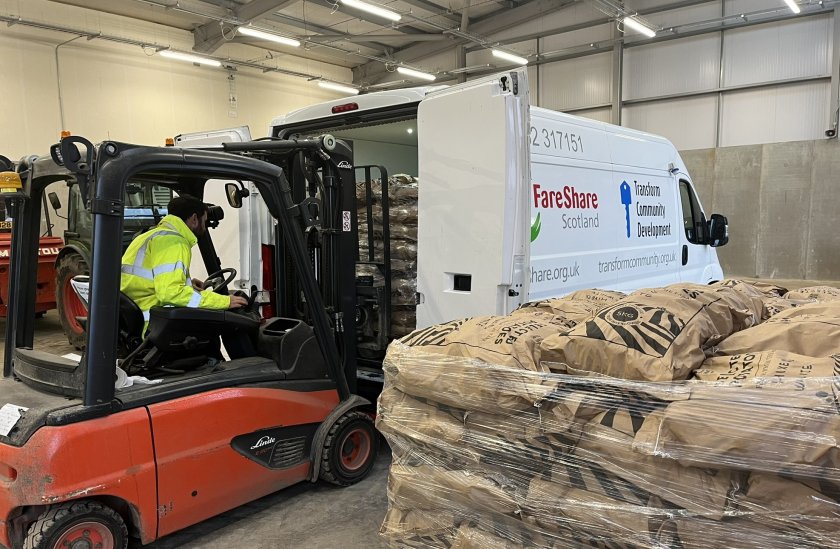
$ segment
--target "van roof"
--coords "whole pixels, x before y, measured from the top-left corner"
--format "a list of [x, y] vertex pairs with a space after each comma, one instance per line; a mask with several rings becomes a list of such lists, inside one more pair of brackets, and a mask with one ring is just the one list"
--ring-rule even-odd
[[367, 111], [390, 106], [417, 103], [433, 92], [443, 89], [449, 86], [432, 85], [393, 90], [380, 91], [356, 96], [350, 96], [305, 107], [274, 118], [271, 123], [272, 127], [304, 121], [333, 117], [332, 108], [350, 103], [356, 103], [359, 107], [353, 112]]

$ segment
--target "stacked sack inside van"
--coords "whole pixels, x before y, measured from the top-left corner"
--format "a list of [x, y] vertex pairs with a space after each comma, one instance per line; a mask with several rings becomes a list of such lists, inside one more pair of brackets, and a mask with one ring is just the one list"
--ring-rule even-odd
[[789, 296], [783, 288], [734, 281], [708, 286], [684, 284], [628, 294], [591, 290], [526, 306], [508, 316], [465, 319], [418, 330], [391, 345], [385, 364], [386, 385], [378, 403], [377, 424], [394, 450], [388, 486], [389, 509], [381, 530], [394, 546], [477, 548], [547, 547], [660, 548], [740, 547], [751, 548], [833, 547], [840, 532], [840, 420], [838, 402], [840, 355], [840, 291], [798, 292]]
[[[391, 258], [391, 328], [393, 337], [401, 337], [414, 330], [416, 323], [416, 297], [418, 192], [417, 178], [409, 175], [397, 174], [388, 178], [390, 250]], [[357, 214], [359, 221], [360, 258], [365, 262], [369, 256], [369, 232], [373, 233], [374, 255], [375, 261], [382, 261], [384, 248], [383, 229], [382, 186], [379, 180], [370, 181], [371, 198], [370, 212], [372, 219], [372, 229], [366, 221], [368, 217], [367, 190], [366, 183], [357, 183]], [[357, 269], [357, 276], [371, 276], [375, 285], [383, 282], [382, 272], [376, 266], [360, 265]]]

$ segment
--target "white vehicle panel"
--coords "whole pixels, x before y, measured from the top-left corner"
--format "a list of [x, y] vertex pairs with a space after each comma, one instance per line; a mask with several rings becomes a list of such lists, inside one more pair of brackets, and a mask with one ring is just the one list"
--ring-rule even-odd
[[[251, 182], [243, 182], [252, 195], [244, 199], [242, 209], [234, 209], [228, 204], [223, 184], [211, 184], [206, 186], [204, 201], [223, 207], [225, 217], [218, 230], [213, 230], [212, 237], [222, 267], [235, 267], [238, 271], [237, 279], [232, 283], [235, 288], [249, 290], [252, 284], [262, 288], [262, 265], [260, 245], [260, 223], [266, 216], [256, 187]], [[242, 142], [251, 140], [250, 129], [246, 126], [236, 128], [183, 134], [175, 138], [176, 146], [187, 148], [202, 148], [217, 147], [226, 142]], [[192, 277], [203, 279], [208, 275], [203, 263], [196, 254], [190, 268]]]
[[[524, 271], [528, 251], [527, 220], [528, 163], [527, 158], [527, 72], [517, 71], [507, 76], [504, 90], [499, 76], [485, 78], [441, 92], [423, 101], [418, 110], [419, 200], [418, 223], [418, 289], [417, 328], [466, 316], [505, 314], [520, 304], [527, 293], [527, 282]], [[516, 75], [519, 94], [514, 96], [512, 74]], [[459, 285], [468, 276], [469, 290]]]

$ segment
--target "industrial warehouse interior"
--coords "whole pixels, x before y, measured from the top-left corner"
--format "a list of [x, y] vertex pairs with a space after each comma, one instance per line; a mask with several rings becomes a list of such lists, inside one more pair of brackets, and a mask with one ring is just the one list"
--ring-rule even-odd
[[89, 549], [239, 547], [510, 549], [517, 548], [788, 549], [840, 547], [840, 235], [833, 226], [840, 207], [840, 0], [0, 0], [0, 323], [3, 333], [0, 391], [0, 549]]

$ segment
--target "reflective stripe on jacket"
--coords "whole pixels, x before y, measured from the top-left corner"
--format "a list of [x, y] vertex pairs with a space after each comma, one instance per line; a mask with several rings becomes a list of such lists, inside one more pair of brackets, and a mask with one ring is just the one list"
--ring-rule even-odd
[[218, 294], [209, 289], [199, 292], [193, 288], [189, 272], [192, 248], [198, 239], [179, 217], [167, 214], [156, 227], [136, 237], [129, 246], [122, 258], [121, 291], [134, 301], [142, 311], [147, 326], [149, 318], [149, 310], [154, 306], [167, 305], [216, 309], [227, 309], [230, 304], [230, 297]]

